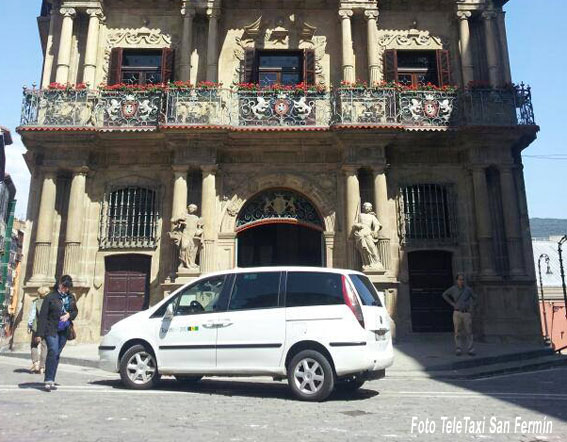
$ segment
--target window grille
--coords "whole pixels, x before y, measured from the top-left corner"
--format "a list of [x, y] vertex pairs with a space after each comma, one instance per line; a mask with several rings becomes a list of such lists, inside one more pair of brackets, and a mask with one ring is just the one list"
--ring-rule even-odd
[[418, 184], [405, 187], [401, 189], [400, 207], [402, 238], [405, 242], [410, 242], [427, 240], [438, 242], [453, 242], [457, 237], [457, 225], [455, 215], [455, 203], [453, 186], [441, 184]]
[[156, 246], [156, 238], [157, 222], [159, 215], [156, 191], [150, 189], [138, 187], [126, 187], [107, 193], [103, 207], [100, 248], [150, 248]]

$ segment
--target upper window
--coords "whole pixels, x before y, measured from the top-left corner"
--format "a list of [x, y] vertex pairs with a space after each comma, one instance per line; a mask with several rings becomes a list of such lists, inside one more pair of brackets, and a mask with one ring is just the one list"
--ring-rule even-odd
[[342, 289], [341, 275], [332, 273], [320, 272], [289, 272], [287, 278], [286, 307], [311, 306], [323, 305], [344, 304]]
[[140, 85], [163, 83], [172, 80], [173, 64], [173, 51], [168, 48], [153, 50], [148, 50], [113, 48], [111, 55], [108, 84], [113, 84], [122, 83]]
[[108, 193], [103, 207], [101, 231], [101, 248], [140, 248], [154, 247], [156, 243], [156, 237], [157, 221], [159, 217], [156, 190], [138, 187], [126, 187]]
[[456, 239], [456, 222], [452, 186], [441, 184], [418, 184], [405, 187], [401, 189], [401, 207], [403, 227], [403, 236], [405, 241], [420, 240], [431, 240], [444, 241]]
[[421, 50], [387, 50], [385, 54], [385, 65], [386, 81], [395, 81], [407, 86], [423, 86], [429, 84], [440, 86], [448, 85], [451, 83], [448, 51], [439, 50], [435, 51]]
[[304, 82], [310, 84], [315, 84], [315, 59], [313, 50], [296, 51], [290, 50], [264, 50], [258, 51], [250, 49], [246, 51], [242, 73], [242, 81], [250, 83], [258, 83], [263, 86], [269, 86], [274, 84], [291, 85], [295, 85]]
[[269, 308], [278, 307], [280, 279], [280, 272], [258, 272], [256, 273], [249, 273], [237, 274], [233, 288], [229, 306], [229, 310], [236, 310]]

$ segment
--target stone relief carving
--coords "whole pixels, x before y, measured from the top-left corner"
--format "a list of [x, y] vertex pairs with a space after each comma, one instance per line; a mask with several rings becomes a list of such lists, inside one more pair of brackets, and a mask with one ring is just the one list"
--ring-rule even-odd
[[379, 250], [377, 245], [379, 238], [379, 233], [382, 227], [375, 214], [372, 210], [372, 203], [365, 202], [362, 206], [362, 211], [359, 215], [358, 221], [353, 226], [352, 234], [355, 240], [356, 247], [359, 252], [362, 259], [363, 270], [383, 270], [384, 266], [380, 259]]
[[326, 83], [324, 74], [323, 61], [326, 52], [327, 40], [326, 36], [315, 36], [317, 28], [292, 14], [289, 18], [288, 23], [281, 17], [276, 18], [273, 23], [269, 23], [261, 16], [253, 22], [243, 27], [242, 35], [235, 37], [236, 43], [234, 52], [234, 56], [237, 62], [236, 67], [234, 71], [233, 82], [238, 83], [241, 77], [241, 65], [244, 60], [244, 56], [246, 49], [270, 47], [270, 46], [281, 47], [289, 46], [290, 35], [297, 36], [298, 45], [300, 49], [313, 49], [315, 53], [315, 66], [316, 82], [321, 85]]
[[[448, 44], [445, 38], [438, 36], [433, 36], [426, 30], [411, 29], [402, 30], [390, 30], [378, 29], [378, 56], [381, 61], [384, 55], [384, 51], [388, 49], [412, 49], [429, 50], [448, 49]], [[383, 66], [380, 62], [378, 66], [380, 78], [383, 78]]]
[[178, 260], [179, 258], [179, 271], [188, 270], [195, 270], [199, 268], [196, 259], [201, 248], [202, 244], [203, 223], [202, 219], [195, 214], [198, 208], [195, 204], [188, 205], [188, 212], [185, 216], [172, 220], [173, 228], [168, 234], [179, 250]]
[[102, 80], [105, 84], [108, 78], [108, 73], [111, 50], [115, 47], [132, 48], [152, 48], [159, 49], [169, 47], [174, 47], [173, 42], [174, 38], [171, 34], [165, 33], [159, 28], [150, 28], [144, 26], [140, 28], [117, 29], [107, 28], [107, 34], [106, 45], [104, 53], [103, 72], [103, 76]]

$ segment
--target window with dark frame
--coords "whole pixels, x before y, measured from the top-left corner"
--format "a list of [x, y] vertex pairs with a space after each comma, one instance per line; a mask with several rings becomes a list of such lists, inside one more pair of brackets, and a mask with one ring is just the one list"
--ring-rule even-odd
[[403, 235], [404, 241], [426, 240], [449, 241], [456, 239], [457, 233], [455, 210], [455, 201], [451, 185], [443, 184], [416, 184], [401, 188], [401, 214], [403, 226]]
[[158, 49], [135, 49], [113, 48], [111, 53], [108, 83], [110, 85], [122, 83], [136, 85], [141, 85], [165, 83], [173, 80], [174, 56], [173, 50], [168, 48]]
[[247, 49], [243, 61], [241, 81], [247, 83], [257, 83], [263, 86], [269, 86], [274, 84], [291, 85], [295, 85], [304, 82], [311, 85], [315, 83], [315, 58], [313, 50], [261, 50]]
[[119, 248], [123, 247], [134, 248], [143, 248], [156, 247], [157, 223], [159, 216], [157, 205], [157, 191], [141, 187], [124, 187], [108, 193], [103, 207], [100, 246], [104, 248]]
[[439, 86], [451, 85], [449, 54], [447, 50], [400, 50], [392, 49], [385, 52], [384, 62], [385, 66], [385, 79], [389, 82], [397, 82], [409, 87], [413, 87], [424, 86], [428, 84]]

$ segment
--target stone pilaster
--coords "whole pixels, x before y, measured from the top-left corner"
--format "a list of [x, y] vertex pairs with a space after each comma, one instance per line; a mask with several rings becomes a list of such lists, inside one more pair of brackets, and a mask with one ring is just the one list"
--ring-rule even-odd
[[507, 36], [505, 20], [505, 12], [500, 10], [497, 14], [497, 18], [496, 22], [500, 41], [500, 47], [502, 50], [501, 56], [502, 72], [505, 84], [512, 84], [512, 79]]
[[378, 166], [373, 168], [374, 188], [374, 209], [379, 221], [382, 226], [380, 238], [378, 245], [381, 259], [385, 269], [390, 270], [391, 268], [391, 252], [390, 239], [394, 236], [390, 222], [391, 216], [389, 212], [387, 183], [384, 166]]
[[172, 212], [171, 216], [172, 220], [177, 219], [185, 215], [187, 209], [188, 187], [187, 182], [188, 166], [173, 166], [174, 180], [173, 195], [172, 208]]
[[457, 15], [459, 22], [459, 27], [460, 49], [463, 84], [466, 87], [470, 82], [474, 80], [474, 68], [471, 50], [469, 19], [472, 15], [470, 11], [458, 11]]
[[82, 229], [85, 221], [85, 212], [84, 205], [86, 190], [86, 183], [88, 168], [82, 168], [81, 170], [74, 172], [72, 179], [71, 184], [67, 217], [64, 260], [63, 273], [71, 275], [74, 279], [81, 280], [80, 269]]
[[62, 21], [59, 45], [59, 49], [57, 61], [56, 80], [57, 83], [66, 84], [69, 80], [70, 58], [71, 60], [72, 43], [74, 20], [77, 11], [73, 8], [61, 8], [59, 12], [63, 16]]
[[367, 22], [367, 36], [368, 58], [369, 80], [369, 85], [373, 85], [378, 83], [380, 79], [380, 61], [378, 51], [377, 21], [379, 14], [378, 10], [367, 10], [364, 12]]
[[479, 245], [480, 265], [480, 272], [482, 276], [491, 276], [495, 275], [493, 258], [492, 235], [492, 226], [488, 203], [489, 199], [485, 168], [480, 166], [476, 166], [472, 168], [473, 180], [477, 237]]
[[53, 8], [50, 15], [50, 19], [48, 35], [46, 45], [42, 77], [41, 87], [46, 89], [51, 82], [51, 78], [53, 66], [54, 57], [53, 50], [53, 44], [55, 28], [55, 23], [57, 20], [57, 10]]
[[353, 10], [344, 9], [339, 10], [339, 16], [341, 21], [342, 35], [342, 59], [343, 81], [350, 82], [355, 82], [354, 56], [353, 52], [352, 31], [351, 18], [353, 14]]
[[195, 10], [189, 7], [189, 3], [188, 1], [184, 3], [181, 13], [183, 18], [182, 38], [180, 52], [180, 58], [179, 77], [181, 81], [190, 81], [191, 73], [191, 55], [193, 48], [193, 44], [192, 40], [193, 34], [193, 21], [195, 14]]
[[201, 270], [203, 273], [210, 272], [215, 270], [215, 247], [216, 225], [215, 221], [216, 199], [216, 179], [217, 165], [206, 165], [201, 167], [202, 173], [202, 189], [201, 214], [203, 221], [203, 250], [201, 264]]
[[91, 88], [95, 88], [96, 75], [97, 53], [98, 53], [99, 43], [100, 23], [103, 18], [102, 8], [93, 8], [86, 10], [89, 19], [85, 57], [85, 63], [83, 77], [83, 82]]
[[496, 35], [494, 31], [494, 24], [496, 13], [491, 10], [483, 11], [482, 17], [484, 21], [486, 45], [487, 57], [487, 63], [490, 85], [493, 87], [499, 87], [500, 85], [499, 70], [498, 55]]
[[46, 281], [53, 282], [52, 280], [54, 275], [50, 275], [50, 254], [53, 230], [53, 223], [55, 216], [56, 188], [57, 174], [53, 171], [46, 171], [43, 180], [40, 204], [37, 220], [37, 226], [32, 276], [31, 281], [40, 283]]
[[348, 165], [342, 168], [345, 178], [345, 232], [347, 247], [347, 262], [349, 267], [354, 269], [357, 263], [355, 246], [352, 237], [352, 232], [354, 224], [358, 221], [360, 210], [360, 191], [359, 182], [357, 174], [358, 170], [358, 166]]
[[504, 219], [510, 268], [510, 273], [517, 276], [525, 274], [522, 256], [523, 255], [520, 225], [520, 214], [518, 206], [518, 197], [514, 177], [514, 168], [506, 165], [500, 168], [500, 179]]
[[335, 232], [331, 232], [325, 231], [323, 235], [325, 243], [325, 266], [329, 268], [335, 267], [333, 264], [334, 260], [334, 250]]
[[218, 50], [218, 22], [220, 15], [220, 10], [217, 8], [212, 8], [207, 10], [207, 14], [209, 21], [208, 32], [207, 55], [207, 73], [206, 77], [208, 81], [217, 82], [218, 80], [218, 59], [219, 55]]

